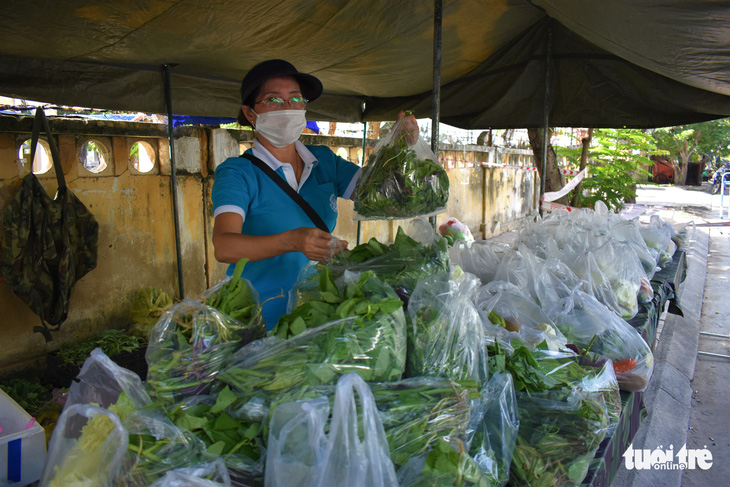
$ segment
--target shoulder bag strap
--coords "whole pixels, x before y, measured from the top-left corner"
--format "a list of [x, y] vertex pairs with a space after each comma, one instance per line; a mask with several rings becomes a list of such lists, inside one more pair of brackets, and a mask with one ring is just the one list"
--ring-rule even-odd
[[325, 232], [330, 233], [328, 227], [317, 213], [305, 199], [298, 193], [279, 175], [268, 165], [260, 159], [250, 154], [242, 154], [243, 157], [249, 160], [262, 171], [271, 179], [304, 210], [316, 227]]
[[44, 131], [47, 135], [47, 139], [51, 152], [52, 160], [58, 183], [59, 192], [67, 187], [61, 164], [60, 156], [42, 107], [39, 106], [35, 113], [32, 136], [31, 146], [30, 172], [32, 175], [32, 168], [35, 157], [40, 132]]

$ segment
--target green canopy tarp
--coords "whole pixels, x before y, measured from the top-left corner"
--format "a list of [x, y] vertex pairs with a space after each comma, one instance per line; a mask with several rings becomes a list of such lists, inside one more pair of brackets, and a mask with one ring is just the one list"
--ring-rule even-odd
[[[392, 119], [399, 108], [414, 108], [418, 117], [430, 117], [433, 73], [433, 2], [386, 0], [287, 0], [248, 2], [237, 0], [141, 0], [129, 3], [112, 0], [70, 0], [63, 2], [4, 0], [0, 17], [0, 95], [74, 106], [161, 113], [166, 111], [161, 65], [171, 64], [171, 86], [174, 114], [234, 117], [239, 109], [239, 81], [255, 63], [278, 56], [321, 78], [326, 93], [308, 108], [309, 119], [347, 121]], [[665, 126], [730, 116], [730, 8], [724, 0], [615, 0], [610, 2], [581, 0], [443, 0], [441, 121], [462, 128], [542, 127], [546, 80], [550, 80], [549, 119], [552, 126]], [[551, 43], [551, 71], [546, 71], [546, 49]]]

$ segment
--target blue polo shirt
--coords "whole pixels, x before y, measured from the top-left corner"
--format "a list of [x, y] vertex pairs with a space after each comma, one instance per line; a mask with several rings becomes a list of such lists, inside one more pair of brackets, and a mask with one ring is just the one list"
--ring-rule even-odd
[[[299, 205], [262, 171], [245, 158], [232, 156], [216, 167], [212, 192], [214, 216], [227, 212], [239, 213], [243, 219], [242, 234], [258, 236], [275, 234], [301, 227], [317, 228]], [[287, 181], [314, 209], [332, 232], [337, 221], [337, 197], [350, 198], [360, 173], [360, 167], [336, 155], [327, 146], [305, 145], [297, 141], [296, 148], [305, 165], [301, 180], [297, 183], [291, 164], [283, 164], [275, 158], [256, 140], [253, 148], [246, 151], [267, 163], [276, 173]], [[299, 272], [309, 261], [302, 252], [291, 252], [270, 258], [246, 264], [243, 276], [250, 280], [263, 302], [263, 315], [269, 331], [275, 326], [280, 316], [286, 313], [289, 292], [295, 283]], [[230, 276], [235, 266], [231, 264], [227, 272]], [[282, 293], [284, 297], [274, 298]]]

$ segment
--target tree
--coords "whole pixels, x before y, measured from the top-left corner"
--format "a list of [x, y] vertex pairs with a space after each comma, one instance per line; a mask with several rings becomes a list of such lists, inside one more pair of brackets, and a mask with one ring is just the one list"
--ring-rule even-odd
[[685, 185], [688, 165], [691, 160], [701, 160], [704, 153], [713, 158], [720, 157], [730, 157], [730, 119], [726, 118], [693, 124], [659, 128], [652, 131], [658, 149], [667, 151], [670, 155], [675, 171], [675, 180]]
[[603, 201], [608, 206], [617, 209], [623, 208], [625, 202], [634, 200], [636, 196], [636, 176], [650, 174], [642, 166], [652, 164], [648, 156], [656, 152], [656, 145], [653, 136], [638, 129], [598, 129], [593, 132], [593, 138], [597, 144], [590, 149], [589, 153], [593, 160], [593, 164], [590, 169], [592, 177], [585, 179], [582, 187], [587, 191], [588, 195], [582, 198], [583, 205], [593, 207], [597, 201]]
[[[542, 162], [543, 156], [543, 129], [528, 129], [528, 136], [535, 160], [535, 164], [540, 178], [545, 181], [545, 192], [558, 191], [564, 184], [564, 180], [558, 166], [556, 154], [552, 145], [548, 140], [547, 157], [545, 168], [546, 175], [543, 175], [543, 166]], [[552, 129], [549, 129], [552, 133]]]

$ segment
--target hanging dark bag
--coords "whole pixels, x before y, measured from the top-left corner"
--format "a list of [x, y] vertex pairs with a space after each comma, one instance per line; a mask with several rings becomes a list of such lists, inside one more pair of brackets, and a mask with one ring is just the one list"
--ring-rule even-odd
[[23, 178], [21, 185], [5, 211], [0, 258], [0, 270], [14, 294], [26, 303], [40, 318], [42, 326], [35, 326], [33, 331], [42, 333], [47, 342], [52, 340], [51, 331], [57, 331], [68, 315], [70, 297], [77, 281], [97, 266], [98, 224], [93, 215], [66, 185], [58, 151], [43, 111], [39, 106], [35, 115], [31, 145], [31, 167], [35, 157], [40, 131], [46, 132], [58, 184], [58, 190], [55, 198], [50, 198], [36, 176], [31, 172]]

